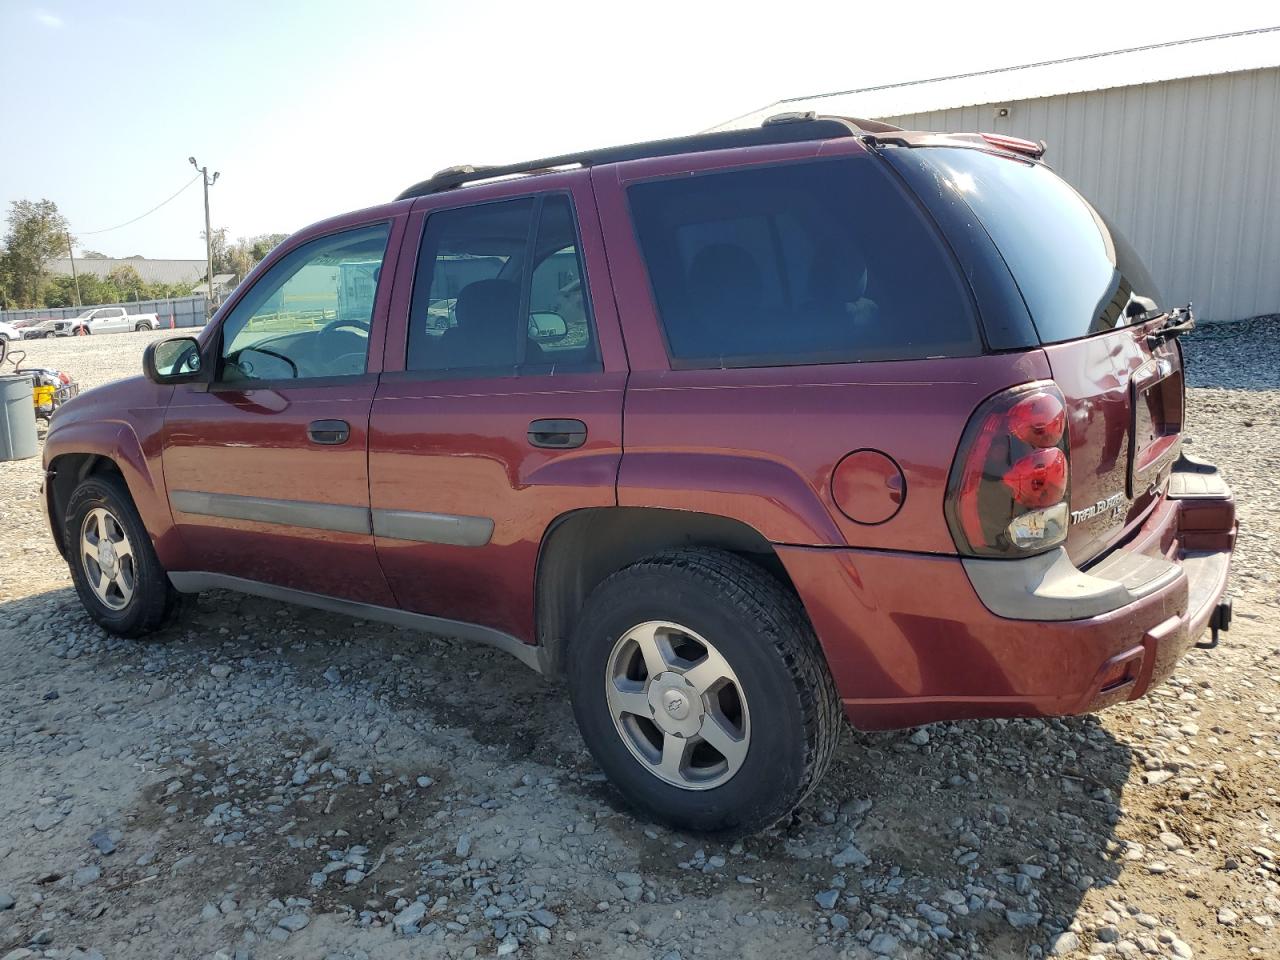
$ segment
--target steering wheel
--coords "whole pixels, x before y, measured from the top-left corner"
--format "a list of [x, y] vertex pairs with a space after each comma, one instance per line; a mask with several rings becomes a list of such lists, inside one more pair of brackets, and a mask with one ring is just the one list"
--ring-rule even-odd
[[329, 322], [319, 330], [318, 336], [322, 337], [334, 331], [345, 328], [351, 329], [367, 337], [369, 335], [371, 323], [354, 320], [340, 318]]

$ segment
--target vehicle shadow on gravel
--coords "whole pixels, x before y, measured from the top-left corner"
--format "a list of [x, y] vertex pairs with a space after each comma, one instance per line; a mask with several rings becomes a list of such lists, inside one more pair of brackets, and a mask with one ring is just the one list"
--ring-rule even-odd
[[[982, 946], [983, 957], [1025, 956], [1028, 945], [1045, 943], [1070, 925], [1087, 890], [1114, 882], [1127, 849], [1113, 834], [1134, 759], [1128, 746], [1114, 739], [1095, 718], [944, 723], [913, 731], [868, 733], [846, 730], [830, 774], [787, 824], [743, 842], [681, 835], [638, 822], [597, 771], [577, 732], [563, 685], [543, 680], [505, 655], [459, 642], [238, 595], [211, 593], [186, 603], [179, 620], [147, 641], [107, 641], [90, 654], [123, 687], [130, 682], [130, 661], [144, 661], [148, 680], [182, 686], [217, 662], [260, 671], [290, 685], [289, 696], [305, 699], [307, 689], [350, 688], [348, 692], [384, 707], [408, 730], [430, 731], [438, 747], [442, 732], [453, 731], [510, 759], [513, 783], [534, 763], [561, 777], [565, 802], [610, 809], [617, 839], [636, 851], [645, 876], [670, 878], [687, 894], [741, 896], [745, 886], [773, 909], [792, 909], [855, 932], [897, 917], [938, 947], [955, 938]], [[72, 620], [76, 631], [98, 633], [78, 611], [75, 592], [65, 589], [0, 605], [0, 622], [19, 635], [51, 617]], [[375, 796], [353, 796], [350, 805], [324, 810], [323, 825], [338, 827], [344, 812], [372, 807]], [[430, 749], [411, 732], [401, 747], [409, 763]], [[403, 812], [429, 813], [435, 800], [415, 800], [410, 779]], [[262, 713], [260, 723], [288, 728], [291, 718]], [[291, 872], [281, 889], [303, 887], [305, 876]]]

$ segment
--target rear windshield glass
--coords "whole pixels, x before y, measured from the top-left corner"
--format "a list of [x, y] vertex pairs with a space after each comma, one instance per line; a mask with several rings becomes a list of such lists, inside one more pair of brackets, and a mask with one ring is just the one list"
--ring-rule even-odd
[[1045, 166], [977, 150], [960, 148], [930, 148], [919, 151], [968, 203], [1002, 253], [1020, 289], [1042, 341], [1048, 343], [1070, 340], [1152, 318], [1162, 309], [1162, 299], [1141, 260], [1115, 228], [1062, 179]]
[[874, 157], [760, 167], [643, 182], [629, 188], [630, 202], [674, 367], [758, 366], [974, 355], [982, 350], [968, 294], [936, 233]]

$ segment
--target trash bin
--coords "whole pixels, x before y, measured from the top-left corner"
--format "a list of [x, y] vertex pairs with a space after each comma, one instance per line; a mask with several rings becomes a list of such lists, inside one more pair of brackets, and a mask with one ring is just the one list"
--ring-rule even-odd
[[0, 461], [10, 461], [30, 458], [37, 455], [38, 447], [33, 392], [33, 380], [30, 374], [0, 375]]

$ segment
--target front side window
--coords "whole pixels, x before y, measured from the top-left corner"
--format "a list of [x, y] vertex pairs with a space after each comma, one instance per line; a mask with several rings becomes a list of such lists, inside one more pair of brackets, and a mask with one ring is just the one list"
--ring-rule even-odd
[[969, 295], [935, 231], [873, 157], [776, 165], [642, 182], [629, 188], [629, 199], [673, 365], [688, 367], [761, 366], [974, 355], [982, 351]]
[[347, 231], [311, 241], [291, 252], [273, 267], [236, 306], [222, 326], [219, 380], [227, 382], [285, 380], [359, 375], [365, 373], [374, 302], [390, 228], [384, 223]]
[[411, 308], [406, 369], [442, 376], [505, 376], [542, 375], [600, 369], [572, 206], [567, 195], [555, 194], [485, 203], [431, 213], [425, 226]]

